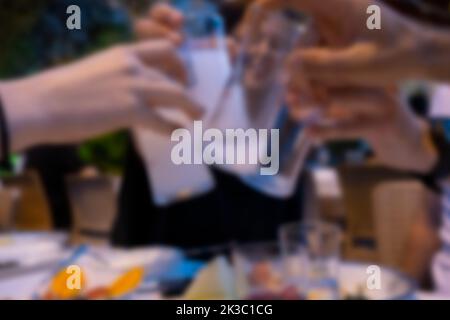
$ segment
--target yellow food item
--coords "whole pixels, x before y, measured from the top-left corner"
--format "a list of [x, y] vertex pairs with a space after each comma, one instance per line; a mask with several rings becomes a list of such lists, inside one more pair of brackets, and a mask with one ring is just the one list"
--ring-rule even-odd
[[135, 290], [140, 284], [143, 280], [145, 272], [144, 273], [144, 268], [140, 267], [136, 267], [131, 269], [121, 276], [116, 279], [113, 284], [109, 287], [108, 292], [110, 297], [114, 298], [122, 296], [127, 294]]
[[63, 268], [54, 276], [51, 282], [50, 286], [49, 291], [47, 295], [55, 299], [72, 299], [78, 297], [85, 286], [86, 280], [85, 274], [82, 269], [79, 269], [79, 273], [75, 273], [66, 268]]
[[235, 290], [234, 286], [235, 280], [232, 268], [227, 261], [225, 257], [219, 256], [202, 269], [196, 277], [194, 281], [185, 292], [183, 299], [190, 300], [214, 300], [231, 299], [235, 298]]

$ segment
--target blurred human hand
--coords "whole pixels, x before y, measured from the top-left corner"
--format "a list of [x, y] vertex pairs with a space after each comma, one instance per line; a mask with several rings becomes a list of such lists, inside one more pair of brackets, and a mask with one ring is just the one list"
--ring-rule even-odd
[[163, 119], [155, 110], [160, 106], [177, 108], [192, 118], [198, 118], [202, 112], [202, 108], [190, 99], [182, 84], [185, 78], [183, 64], [178, 58], [173, 44], [165, 40], [141, 42], [137, 44], [118, 46], [75, 63], [20, 80], [5, 82], [0, 85], [0, 95], [4, 104], [11, 137], [12, 150], [20, 150], [36, 144], [46, 144], [75, 142], [115, 130], [137, 125], [143, 125], [165, 132], [170, 132], [180, 126]]
[[[270, 10], [289, 8], [303, 12], [311, 16], [313, 21], [310, 33], [314, 32], [315, 45], [301, 46], [292, 54], [286, 67], [289, 78], [289, 87], [294, 93], [306, 90], [305, 83], [318, 83], [331, 86], [366, 85], [394, 83], [407, 72], [412, 75], [420, 72], [420, 64], [415, 64], [417, 57], [412, 55], [413, 47], [416, 43], [414, 36], [415, 26], [412, 22], [398, 14], [378, 1], [368, 0], [330, 0], [323, 2], [312, 0], [258, 0], [247, 12], [240, 27], [239, 34], [245, 32], [253, 21], [253, 10], [259, 8]], [[366, 27], [367, 15], [367, 8], [372, 4], [376, 4], [382, 7], [382, 30], [370, 30]]]
[[[416, 28], [417, 24], [388, 7], [378, 0], [327, 0], [326, 3], [313, 0], [258, 0], [258, 5], [271, 9], [289, 8], [303, 12], [311, 16], [313, 19], [325, 46], [336, 47], [348, 46], [354, 42], [367, 40], [374, 41], [381, 43], [395, 43], [398, 38], [406, 32], [410, 31], [410, 28]], [[366, 24], [368, 17], [367, 10], [370, 5], [376, 5], [381, 8], [382, 26], [382, 30], [371, 30], [367, 28]]]
[[171, 41], [177, 45], [181, 44], [183, 38], [181, 32], [184, 20], [183, 14], [175, 8], [167, 4], [160, 3], [151, 7], [151, 8], [146, 16], [139, 18], [134, 21], [134, 31], [137, 38], [142, 40], [145, 39], [166, 39]]
[[[313, 16], [322, 41], [321, 47], [306, 49], [301, 49], [294, 53], [289, 65], [293, 81], [302, 82], [305, 77], [312, 81], [333, 86], [380, 86], [391, 85], [403, 80], [413, 78], [424, 78], [445, 81], [450, 81], [450, 39], [446, 32], [432, 29], [405, 17], [378, 1], [368, 0], [330, 0], [325, 3], [312, 0], [297, 1], [293, 0], [263, 0], [262, 3], [279, 4], [308, 12]], [[366, 26], [366, 21], [369, 16], [366, 11], [371, 4], [376, 4], [381, 8], [382, 30], [369, 30]]]
[[[414, 115], [410, 109], [400, 101], [396, 93], [389, 90], [373, 89], [342, 88], [330, 90], [322, 96], [321, 113], [322, 119], [311, 126], [308, 133], [313, 139], [321, 141], [355, 139], [363, 139], [371, 145], [377, 159], [384, 165], [397, 169], [422, 173], [429, 172], [437, 161], [437, 153], [431, 141], [427, 124]], [[299, 105], [290, 109], [292, 117], [303, 122], [307, 114], [303, 106]], [[292, 105], [296, 105], [295, 101], [291, 101]]]
[[[313, 0], [260, 0], [259, 4], [268, 8], [291, 7], [305, 12], [313, 16], [320, 40], [316, 48], [299, 48], [292, 56], [287, 67], [290, 77], [288, 89], [288, 103], [292, 116], [299, 121], [309, 121], [317, 115], [318, 105], [322, 119], [311, 126], [309, 133], [314, 140], [365, 139], [372, 147], [376, 156], [381, 163], [397, 169], [427, 173], [437, 161], [437, 153], [430, 140], [427, 125], [413, 115], [411, 111], [398, 100], [396, 93], [387, 91], [385, 87], [395, 84], [404, 78], [426, 76], [442, 74], [443, 49], [438, 50], [439, 41], [433, 41], [428, 31], [379, 3], [368, 0], [330, 0], [325, 3]], [[370, 4], [380, 5], [382, 10], [382, 30], [373, 31], [366, 28], [367, 9]], [[417, 41], [418, 34], [421, 40]]]
[[[146, 16], [137, 19], [134, 23], [134, 33], [138, 39], [167, 39], [171, 41], [176, 45], [179, 45], [184, 41], [182, 31], [184, 20], [183, 13], [178, 10], [174, 7], [164, 3], [160, 3], [151, 7], [151, 8]], [[227, 48], [232, 62], [235, 59], [238, 52], [238, 45], [236, 39], [231, 36], [227, 38]]]

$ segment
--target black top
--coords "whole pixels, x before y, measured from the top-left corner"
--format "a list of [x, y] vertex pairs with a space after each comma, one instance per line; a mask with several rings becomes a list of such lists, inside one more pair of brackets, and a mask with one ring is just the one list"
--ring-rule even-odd
[[10, 148], [9, 131], [7, 125], [5, 113], [2, 101], [0, 96], [0, 167], [7, 168], [9, 167], [9, 164], [8, 157], [10, 153]]
[[153, 244], [162, 244], [190, 248], [227, 244], [233, 241], [245, 242], [262, 241], [276, 241], [278, 228], [281, 224], [299, 220], [302, 214], [303, 202], [301, 190], [303, 186], [303, 178], [299, 180], [294, 196], [289, 199], [278, 199], [266, 196], [245, 185], [237, 178], [231, 175], [212, 169], [211, 170], [216, 182], [216, 188], [203, 196], [173, 204], [168, 207], [158, 207], [152, 200], [150, 196], [153, 186], [148, 183], [145, 167], [130, 138], [130, 147], [119, 202], [119, 214], [116, 220], [112, 240], [115, 245], [124, 246], [133, 246]]
[[430, 24], [437, 26], [446, 27], [450, 27], [450, 0], [381, 0], [394, 8], [399, 11], [417, 20]]
[[438, 152], [438, 160], [433, 169], [426, 175], [421, 177], [424, 182], [430, 187], [434, 190], [439, 192], [442, 191], [438, 182], [450, 176], [450, 143], [447, 139], [444, 129], [440, 126], [434, 126], [431, 132], [433, 143], [436, 148]]

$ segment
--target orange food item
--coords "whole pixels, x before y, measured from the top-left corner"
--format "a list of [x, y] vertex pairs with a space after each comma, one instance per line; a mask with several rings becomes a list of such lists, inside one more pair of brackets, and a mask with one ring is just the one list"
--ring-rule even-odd
[[106, 287], [97, 287], [87, 292], [85, 295], [86, 298], [91, 300], [102, 299], [107, 299], [109, 295], [109, 289]]
[[79, 273], [68, 268], [63, 268], [54, 276], [51, 282], [49, 290], [44, 297], [48, 298], [59, 299], [73, 299], [79, 296], [84, 287], [86, 282], [85, 275], [82, 269], [79, 269]]
[[277, 272], [273, 268], [272, 264], [269, 262], [260, 262], [255, 265], [252, 270], [249, 276], [249, 280], [251, 285], [262, 288], [269, 291], [273, 292], [277, 292], [282, 289], [282, 280]]
[[262, 285], [266, 283], [271, 280], [272, 274], [272, 269], [270, 263], [264, 262], [255, 265], [250, 275], [250, 280], [253, 285]]
[[49, 291], [48, 291], [40, 298], [43, 300], [54, 300], [54, 298], [51, 292]]
[[109, 288], [108, 291], [110, 297], [115, 298], [128, 294], [135, 290], [141, 283], [144, 277], [145, 271], [144, 273], [144, 268], [140, 267], [136, 267], [131, 269], [117, 279], [115, 281]]

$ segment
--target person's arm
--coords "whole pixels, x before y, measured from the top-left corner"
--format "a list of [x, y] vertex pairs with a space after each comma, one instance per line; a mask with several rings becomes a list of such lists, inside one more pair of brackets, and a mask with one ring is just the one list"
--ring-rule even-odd
[[417, 63], [423, 65], [421, 73], [419, 74], [420, 78], [424, 78], [430, 80], [445, 82], [450, 83], [450, 28], [447, 30], [423, 30], [423, 36], [421, 41], [418, 41], [417, 53]]
[[[314, 139], [319, 141], [364, 139], [371, 147], [378, 162], [391, 168], [408, 172], [413, 172], [419, 175], [426, 175], [434, 168], [438, 158], [438, 154], [430, 135], [430, 128], [428, 124], [413, 114], [407, 105], [399, 98], [397, 93], [390, 90], [348, 88], [329, 90], [325, 95], [321, 108], [322, 119], [308, 128], [308, 134]], [[291, 99], [289, 103], [291, 116], [301, 122], [308, 113], [302, 100]]]
[[[289, 68], [293, 83], [298, 78], [306, 77], [312, 81], [331, 86], [382, 86], [395, 84], [402, 80], [415, 79], [426, 79], [450, 82], [450, 27], [444, 28], [437, 28], [395, 10], [381, 1], [371, 0], [329, 0], [325, 3], [317, 0], [258, 0], [257, 4], [270, 8], [287, 7], [306, 12], [314, 18], [314, 25], [321, 39], [321, 47], [299, 50], [293, 54]], [[366, 25], [368, 17], [367, 8], [374, 3], [381, 8], [381, 30], [369, 30]]]
[[180, 126], [163, 119], [155, 109], [165, 105], [179, 108], [191, 118], [198, 118], [202, 113], [202, 107], [192, 100], [181, 83], [174, 79], [185, 79], [183, 63], [176, 57], [175, 48], [170, 42], [160, 40], [143, 42], [133, 45], [115, 47], [72, 64], [54, 69], [23, 79], [4, 82], [0, 82], [0, 96], [2, 100], [5, 119], [10, 138], [10, 152], [17, 152], [38, 144], [56, 144], [77, 142], [116, 130], [141, 125], [169, 133]]
[[59, 68], [17, 81], [0, 82], [0, 98], [2, 102], [0, 127], [5, 137], [0, 139], [0, 159], [6, 159], [9, 153], [19, 151], [38, 144], [74, 142], [114, 130], [135, 125], [145, 125], [155, 130], [170, 133], [179, 126], [162, 118], [150, 109], [159, 105], [169, 105], [182, 109], [190, 117], [197, 118], [202, 112], [202, 108], [192, 101], [182, 85], [186, 78], [183, 65], [175, 53], [176, 47], [182, 39], [180, 31], [183, 21], [183, 15], [172, 7], [165, 4], [157, 4], [151, 8], [148, 15], [134, 21], [133, 27], [135, 35], [143, 42], [128, 46], [119, 46], [65, 67]]
[[[382, 21], [381, 30], [368, 30], [365, 25], [366, 14], [362, 7], [356, 7], [355, 0], [342, 0], [340, 4], [349, 3], [349, 10], [341, 13], [340, 21], [337, 13], [335, 21], [329, 22], [330, 18], [321, 18], [328, 10], [326, 5], [317, 5], [315, 17], [319, 19], [319, 30], [323, 40], [323, 46], [304, 50], [299, 50], [293, 54], [290, 67], [292, 78], [301, 77], [306, 77], [312, 81], [331, 86], [383, 86], [395, 84], [400, 81], [412, 79], [423, 79], [450, 82], [450, 28], [444, 29], [436, 28], [408, 18], [382, 5], [381, 17]], [[371, 1], [361, 1], [367, 5]]]
[[[38, 106], [36, 94], [38, 90], [42, 89], [46, 84], [39, 81], [32, 81], [28, 86], [28, 80], [15, 80], [0, 83], [0, 96], [2, 100], [3, 112], [3, 117], [2, 130], [7, 131], [8, 140], [8, 148], [4, 152], [14, 152], [21, 151], [29, 147], [42, 143], [46, 143], [44, 118], [47, 110]], [[8, 157], [6, 153], [3, 157]]]

